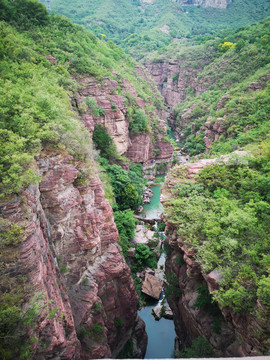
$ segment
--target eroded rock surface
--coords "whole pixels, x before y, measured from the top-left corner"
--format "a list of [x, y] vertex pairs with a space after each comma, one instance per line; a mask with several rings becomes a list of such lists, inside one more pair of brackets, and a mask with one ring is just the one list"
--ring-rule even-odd
[[146, 273], [145, 276], [145, 278], [142, 284], [142, 292], [151, 297], [158, 300], [160, 296], [162, 290], [163, 280], [160, 279], [148, 273]]
[[[118, 234], [114, 221], [110, 204], [105, 198], [101, 183], [97, 176], [87, 176], [84, 181], [78, 181], [78, 175], [84, 171], [82, 162], [76, 161], [70, 156], [64, 153], [43, 151], [36, 160], [42, 179], [39, 185], [31, 185], [19, 197], [1, 205], [1, 218], [18, 223], [24, 230], [24, 237], [16, 264], [9, 264], [8, 272], [13, 267], [13, 276], [22, 272], [28, 275], [31, 293], [40, 294], [43, 302], [47, 305], [38, 318], [35, 336], [40, 340], [36, 346], [36, 358], [82, 359], [115, 357], [131, 337], [137, 349], [137, 355], [144, 356], [146, 337], [143, 323], [137, 318], [138, 298], [128, 266], [119, 251], [117, 242]], [[43, 340], [50, 345], [44, 347]]]

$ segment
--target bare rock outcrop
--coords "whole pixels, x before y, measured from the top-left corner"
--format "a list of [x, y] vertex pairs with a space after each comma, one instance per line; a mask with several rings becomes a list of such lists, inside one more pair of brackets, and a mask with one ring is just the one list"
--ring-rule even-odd
[[193, 5], [195, 6], [210, 7], [224, 9], [226, 9], [229, 4], [231, 4], [232, 0], [179, 0], [179, 2], [183, 5], [189, 5], [189, 6]]
[[144, 281], [143, 281], [142, 285], [142, 289], [141, 291], [145, 294], [158, 300], [160, 296], [162, 290], [163, 280], [160, 279], [155, 276], [150, 274], [146, 272]]
[[[35, 159], [42, 179], [39, 185], [31, 185], [18, 197], [0, 205], [0, 215], [6, 222], [11, 221], [22, 227], [24, 235], [15, 264], [8, 264], [7, 273], [13, 268], [13, 277], [23, 273], [27, 275], [32, 294], [39, 294], [45, 310], [40, 312], [34, 332], [38, 341], [35, 351], [36, 357], [67, 359], [82, 359], [116, 357], [130, 337], [136, 345], [138, 354], [144, 355], [146, 338], [144, 325], [137, 317], [138, 298], [130, 272], [117, 244], [118, 234], [114, 221], [110, 204], [104, 197], [104, 192], [99, 178], [94, 175], [81, 178], [83, 163], [62, 152], [50, 152], [44, 151]], [[50, 345], [44, 346], [43, 340]]]
[[[142, 163], [154, 158], [164, 160], [171, 161], [173, 150], [171, 143], [165, 143], [162, 139], [167, 130], [165, 120], [166, 116], [164, 110], [156, 110], [155, 116], [158, 123], [156, 136], [153, 140], [153, 135], [149, 132], [144, 132], [140, 134], [133, 134], [129, 132], [129, 123], [127, 119], [127, 115], [128, 109], [125, 104], [124, 96], [117, 94], [117, 90], [120, 85], [123, 94], [131, 94], [138, 108], [144, 109], [146, 104], [144, 99], [139, 97], [135, 88], [132, 84], [125, 80], [119, 82], [105, 77], [101, 83], [93, 78], [85, 77], [78, 80], [80, 84], [80, 88], [74, 100], [74, 104], [81, 113], [82, 120], [89, 131], [91, 136], [94, 130], [95, 124], [101, 124], [107, 128], [111, 137], [116, 145], [117, 151], [120, 155], [125, 154], [131, 161]], [[95, 113], [89, 104], [89, 99], [96, 104], [97, 108], [100, 109], [100, 113]], [[140, 67], [136, 70], [146, 78], [146, 75]]]

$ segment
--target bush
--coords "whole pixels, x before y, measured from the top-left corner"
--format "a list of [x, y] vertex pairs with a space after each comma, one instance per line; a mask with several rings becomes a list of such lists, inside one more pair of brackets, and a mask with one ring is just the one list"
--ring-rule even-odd
[[134, 237], [135, 233], [136, 222], [132, 211], [130, 210], [125, 210], [123, 211], [115, 211], [113, 215], [114, 215], [114, 219], [118, 230], [119, 235], [119, 239], [118, 241], [120, 245], [122, 248], [124, 256], [127, 256], [127, 252], [130, 247], [130, 240]]
[[107, 129], [103, 126], [99, 124], [96, 124], [94, 129], [93, 136], [93, 141], [96, 146], [97, 149], [100, 150], [100, 155], [105, 158], [110, 162], [114, 162], [118, 158], [118, 154], [114, 143], [109, 134]]
[[210, 344], [204, 337], [200, 336], [193, 341], [191, 347], [183, 350], [178, 353], [178, 357], [181, 358], [208, 358], [212, 356], [213, 354], [213, 350], [211, 345]]
[[151, 252], [148, 246], [144, 244], [138, 244], [136, 248], [135, 256], [136, 262], [136, 266], [138, 271], [142, 270], [142, 268], [149, 267], [153, 269], [155, 269], [157, 266], [157, 261]]

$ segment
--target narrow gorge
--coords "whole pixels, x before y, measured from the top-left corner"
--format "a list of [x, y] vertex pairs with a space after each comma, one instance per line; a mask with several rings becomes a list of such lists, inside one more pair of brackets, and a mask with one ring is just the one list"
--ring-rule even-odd
[[[244, 14], [239, 30], [237, 15], [228, 21], [234, 10], [246, 9], [241, 0], [161, 1], [91, 1], [88, 5], [78, 2], [47, 1], [45, 6], [37, 0], [0, 0], [0, 7], [0, 248], [0, 358], [4, 360], [81, 360], [111, 358], [168, 358], [256, 356], [270, 354], [270, 301], [269, 254], [270, 184], [269, 55], [270, 7], [259, 0]], [[57, 13], [67, 15], [80, 25]], [[213, 18], [222, 19], [218, 25]]]

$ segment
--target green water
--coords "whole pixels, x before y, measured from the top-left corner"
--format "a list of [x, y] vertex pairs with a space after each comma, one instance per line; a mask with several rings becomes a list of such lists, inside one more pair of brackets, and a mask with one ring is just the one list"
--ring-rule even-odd
[[[150, 304], [141, 309], [138, 313], [139, 315], [144, 321], [146, 325], [146, 331], [148, 335], [148, 344], [145, 359], [151, 359], [174, 358], [174, 340], [176, 335], [173, 320], [170, 320], [162, 318], [157, 322], [152, 314], [152, 309], [164, 299], [164, 289], [159, 300], [152, 300]], [[144, 211], [140, 214], [149, 218], [159, 218], [163, 210], [160, 201], [160, 195], [161, 185], [157, 184], [151, 187], [153, 194], [150, 204], [144, 204]], [[163, 252], [158, 263], [158, 269], [161, 265], [164, 266], [165, 262], [165, 255]], [[155, 275], [162, 278], [163, 278], [163, 274], [162, 273]]]
[[153, 196], [151, 199], [151, 200], [150, 204], [144, 204], [143, 206], [144, 210], [139, 214], [142, 216], [144, 216], [149, 219], [159, 218], [163, 211], [162, 205], [160, 202], [161, 184], [157, 184], [150, 187], [153, 192]]

